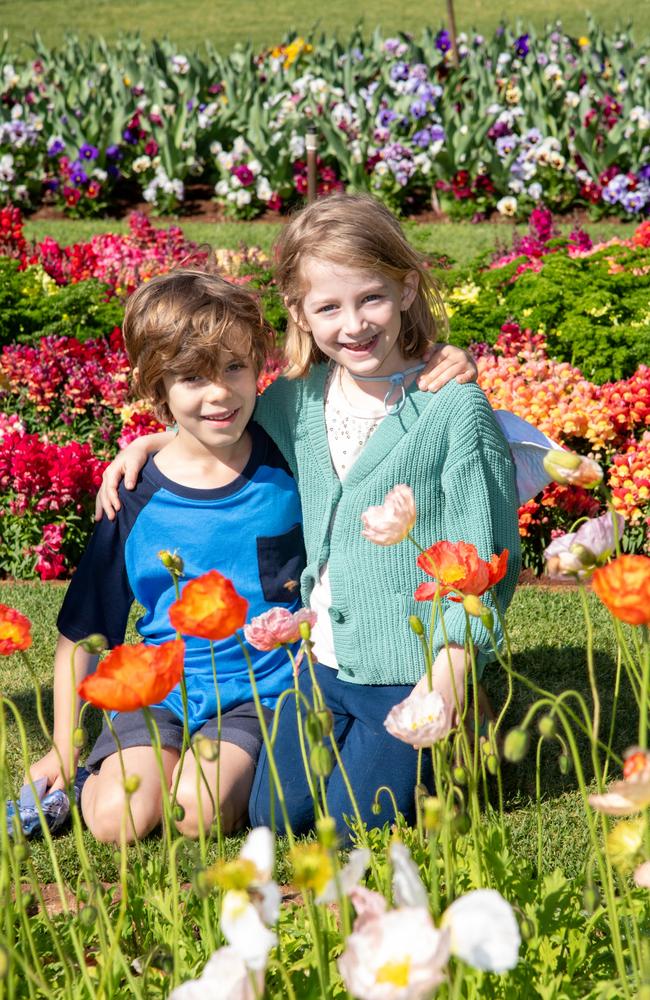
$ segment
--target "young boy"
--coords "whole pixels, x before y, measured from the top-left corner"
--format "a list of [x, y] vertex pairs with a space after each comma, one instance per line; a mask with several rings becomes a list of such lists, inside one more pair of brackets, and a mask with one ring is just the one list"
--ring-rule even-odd
[[[161, 418], [179, 428], [174, 438], [146, 461], [135, 490], [120, 492], [121, 508], [116, 519], [99, 522], [66, 595], [58, 621], [60, 634], [55, 657], [54, 704], [54, 741], [66, 762], [79, 705], [72, 684], [70, 661], [74, 643], [95, 632], [107, 637], [110, 648], [123, 642], [129, 611], [134, 598], [145, 607], [136, 627], [145, 643], [158, 644], [176, 637], [167, 615], [175, 596], [173, 579], [158, 557], [160, 550], [176, 550], [185, 565], [181, 584], [214, 568], [220, 571], [249, 602], [249, 619], [279, 604], [293, 611], [299, 608], [299, 592], [292, 586], [304, 568], [300, 505], [296, 486], [280, 453], [259, 426], [250, 421], [256, 401], [256, 381], [273, 340], [255, 300], [249, 293], [212, 275], [191, 269], [156, 277], [139, 288], [127, 302], [123, 330], [137, 393], [152, 403]], [[201, 807], [206, 829], [219, 807], [224, 832], [236, 831], [246, 820], [248, 797], [262, 740], [244, 657], [235, 635], [215, 645], [221, 709], [221, 742], [219, 750], [219, 803], [214, 803], [218, 763], [185, 753], [176, 798], [185, 813], [177, 828], [188, 837], [199, 833], [196, 766], [201, 767]], [[146, 836], [161, 820], [162, 804], [159, 770], [142, 712], [117, 713], [112, 720], [122, 751], [123, 766], [106, 723], [88, 759], [89, 776], [80, 798], [84, 820], [98, 840], [119, 841], [125, 802], [123, 772], [140, 776], [140, 785], [130, 799], [129, 838]], [[190, 733], [217, 739], [217, 702], [208, 640], [186, 637], [185, 669]], [[176, 784], [183, 734], [181, 693], [177, 687], [153, 712], [161, 736], [163, 769], [170, 788]], [[263, 653], [249, 649], [262, 703], [270, 711], [280, 693], [292, 685], [291, 667], [284, 649]], [[31, 768], [32, 779], [46, 776], [50, 790], [63, 786], [65, 777], [54, 749]], [[97, 658], [78, 648], [75, 659], [76, 685], [93, 668]]]

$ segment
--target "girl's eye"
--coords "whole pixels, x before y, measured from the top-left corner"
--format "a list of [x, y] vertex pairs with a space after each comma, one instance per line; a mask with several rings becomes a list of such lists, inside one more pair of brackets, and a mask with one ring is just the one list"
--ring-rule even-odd
[[226, 372], [236, 372], [242, 370], [246, 368], [246, 363], [242, 361], [236, 361], [238, 362], [233, 362], [226, 366]]
[[383, 297], [378, 293], [370, 293], [364, 297], [364, 301], [376, 301], [381, 299]]
[[317, 313], [327, 313], [332, 311], [337, 308], [334, 304], [329, 304], [320, 307], [317, 309]]
[[202, 381], [204, 377], [197, 375], [189, 375], [187, 376], [182, 376], [180, 380], [184, 383], [189, 384], [194, 384]]

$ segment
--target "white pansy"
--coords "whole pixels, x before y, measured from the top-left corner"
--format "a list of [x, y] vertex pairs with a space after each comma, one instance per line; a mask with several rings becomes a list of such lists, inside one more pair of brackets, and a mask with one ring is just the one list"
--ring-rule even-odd
[[511, 217], [516, 214], [518, 206], [516, 197], [511, 196], [505, 196], [496, 203], [497, 211], [504, 216]]
[[215, 193], [217, 196], [224, 197], [228, 194], [230, 188], [227, 180], [219, 180], [215, 186]]
[[271, 197], [273, 192], [270, 184], [268, 180], [265, 176], [262, 176], [257, 179], [256, 188], [256, 195], [261, 201], [268, 202]]
[[189, 72], [190, 66], [189, 60], [186, 56], [178, 54], [173, 56], [171, 60], [171, 67], [173, 72], [179, 75], [185, 75]]
[[243, 207], [251, 202], [252, 198], [251, 191], [245, 188], [241, 188], [237, 190], [236, 195], [235, 202], [238, 207]]
[[135, 173], [141, 173], [150, 168], [151, 166], [151, 161], [150, 157], [146, 155], [142, 155], [134, 160], [132, 164], [132, 168]]
[[450, 945], [453, 954], [475, 968], [483, 971], [500, 973], [514, 968], [518, 962], [521, 939], [519, 929], [511, 906], [497, 891], [489, 889], [480, 889], [468, 893], [454, 901], [443, 914], [442, 927], [449, 929], [451, 934]]
[[8, 182], [13, 180], [15, 176], [15, 172], [13, 168], [14, 160], [13, 156], [8, 153], [0, 156], [0, 180]]
[[289, 152], [292, 159], [299, 159], [303, 157], [305, 152], [305, 142], [304, 137], [293, 132], [292, 133], [289, 142]]

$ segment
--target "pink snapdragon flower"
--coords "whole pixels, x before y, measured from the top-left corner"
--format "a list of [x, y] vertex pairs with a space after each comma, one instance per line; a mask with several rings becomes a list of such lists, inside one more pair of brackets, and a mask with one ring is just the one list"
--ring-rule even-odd
[[413, 528], [416, 518], [416, 510], [413, 492], [409, 486], [401, 484], [394, 487], [386, 496], [383, 505], [368, 508], [361, 516], [363, 527], [362, 533], [363, 537], [377, 545], [386, 546], [395, 544], [404, 540]]
[[306, 609], [301, 609], [293, 614], [283, 607], [275, 607], [252, 619], [250, 623], [244, 626], [244, 634], [247, 641], [255, 648], [261, 651], [268, 651], [283, 645], [291, 644], [300, 640], [300, 625], [305, 622], [312, 628], [316, 621], [316, 613]]
[[413, 693], [392, 708], [384, 721], [384, 726], [391, 735], [417, 748], [430, 746], [446, 737], [450, 732], [451, 714], [449, 706], [437, 691], [430, 691], [424, 694]]

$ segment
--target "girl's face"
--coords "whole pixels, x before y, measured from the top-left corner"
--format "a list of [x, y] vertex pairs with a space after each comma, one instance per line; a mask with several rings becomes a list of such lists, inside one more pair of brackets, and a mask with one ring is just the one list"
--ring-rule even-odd
[[303, 262], [302, 274], [308, 288], [300, 309], [290, 306], [292, 317], [301, 329], [311, 332], [315, 342], [324, 354], [354, 374], [363, 375], [387, 376], [403, 368], [405, 361], [400, 351], [399, 340], [403, 312], [408, 309], [417, 294], [418, 274], [410, 271], [402, 284], [378, 272], [310, 258]]

